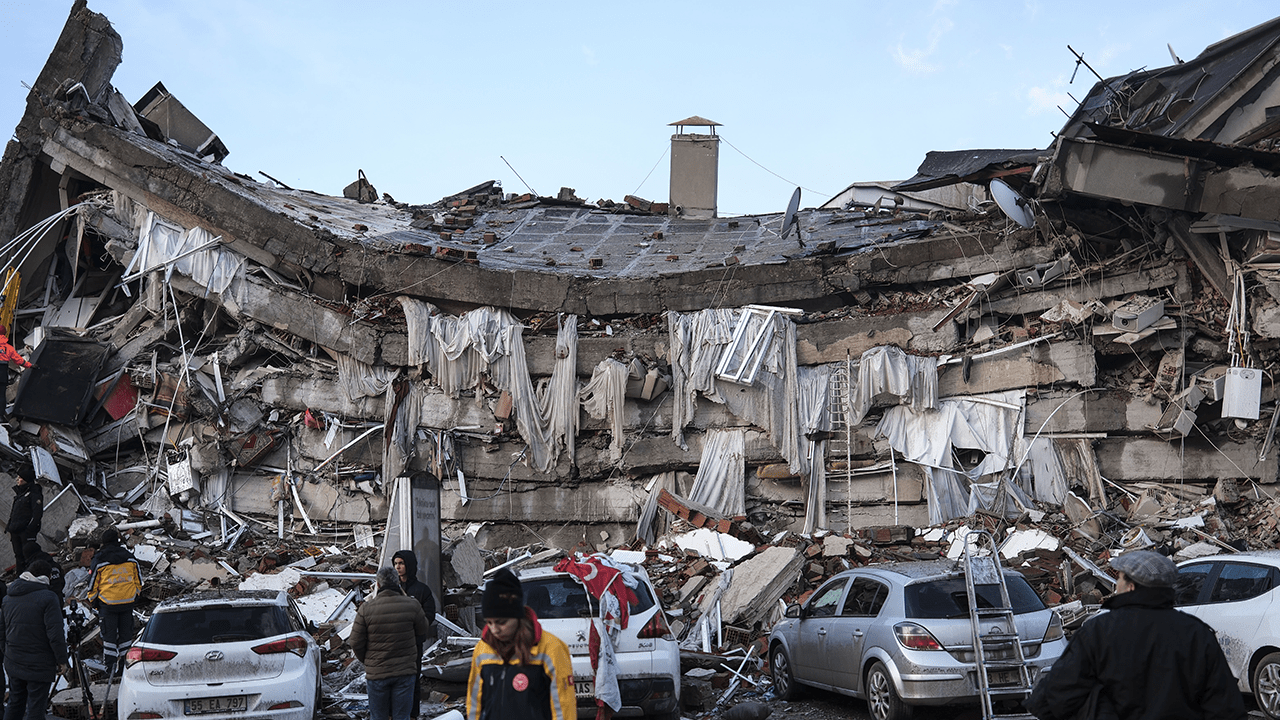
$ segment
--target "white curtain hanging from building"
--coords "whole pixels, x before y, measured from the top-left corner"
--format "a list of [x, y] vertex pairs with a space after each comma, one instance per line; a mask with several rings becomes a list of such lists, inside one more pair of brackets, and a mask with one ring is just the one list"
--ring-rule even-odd
[[559, 326], [552, 377], [541, 398], [535, 391], [530, 378], [523, 339], [523, 325], [507, 311], [490, 307], [479, 308], [459, 316], [443, 315], [431, 304], [402, 295], [399, 299], [405, 311], [408, 339], [408, 361], [410, 365], [425, 364], [436, 383], [452, 398], [478, 385], [482, 374], [487, 376], [495, 387], [512, 395], [517, 430], [529, 446], [529, 466], [540, 472], [549, 472], [564, 449], [571, 449], [577, 421], [576, 347], [577, 343], [576, 316], [566, 315]]
[[243, 270], [245, 261], [242, 255], [217, 243], [217, 238], [205, 229], [198, 227], [187, 229], [165, 220], [149, 210], [142, 218], [138, 233], [138, 247], [124, 275], [149, 272], [153, 270], [176, 271], [189, 277], [213, 294], [222, 294]]
[[[1022, 437], [1025, 419], [1025, 390], [1018, 389], [1000, 393], [939, 399], [935, 410], [916, 410], [907, 405], [897, 405], [886, 410], [877, 430], [906, 460], [921, 465], [927, 473], [930, 520], [934, 524], [968, 515], [973, 507], [987, 507], [983, 499], [997, 497], [987, 490], [975, 491], [974, 487], [983, 476], [1002, 475], [1017, 465], [1016, 450]], [[971, 468], [956, 467], [954, 450], [958, 448], [982, 451], [983, 459]], [[1015, 484], [1000, 479], [1007, 487], [1001, 487], [1000, 499], [1022, 491]], [[1030, 502], [1023, 493], [1019, 499]]]
[[806, 509], [803, 532], [810, 533], [827, 526], [826, 511], [827, 497], [826, 466], [826, 440], [814, 439], [832, 428], [828, 402], [833, 368], [829, 365], [798, 368], [798, 391], [797, 400], [801, 439], [801, 447], [808, 461], [809, 473], [803, 478], [806, 489]]
[[339, 381], [349, 399], [353, 401], [363, 397], [373, 397], [385, 395], [388, 387], [398, 375], [398, 369], [382, 365], [370, 365], [343, 353], [336, 353]]
[[798, 393], [795, 323], [786, 315], [774, 315], [761, 329], [761, 343], [758, 347], [759, 367], [750, 386], [717, 379], [716, 371], [722, 355], [733, 342], [735, 327], [746, 312], [734, 309], [711, 309], [687, 314], [667, 312], [673, 385], [672, 437], [684, 448], [684, 430], [692, 420], [698, 395], [727, 406], [734, 415], [763, 429], [769, 434], [770, 441], [788, 463], [791, 472], [800, 476], [809, 472], [809, 462], [800, 447], [800, 427], [796, 399]]
[[624, 413], [625, 393], [629, 375], [629, 367], [612, 358], [606, 358], [597, 365], [589, 382], [583, 386], [579, 392], [579, 399], [585, 412], [592, 417], [598, 419], [609, 419], [612, 436], [610, 445], [610, 460], [617, 463], [622, 457], [624, 445]]
[[689, 500], [717, 511], [723, 517], [745, 516], [745, 433], [742, 428], [724, 430], [708, 430], [704, 437], [702, 455]]
[[937, 407], [937, 359], [933, 357], [909, 355], [899, 348], [892, 346], [878, 346], [865, 351], [859, 360], [857, 381], [849, 397], [848, 419], [855, 426], [863, 420], [877, 396], [886, 395], [897, 396], [900, 402], [917, 411]]

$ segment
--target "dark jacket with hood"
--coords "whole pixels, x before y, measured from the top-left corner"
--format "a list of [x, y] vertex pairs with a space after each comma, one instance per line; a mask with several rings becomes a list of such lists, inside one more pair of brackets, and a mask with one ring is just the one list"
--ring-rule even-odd
[[28, 568], [37, 560], [43, 560], [48, 562], [52, 568], [50, 577], [49, 588], [59, 595], [60, 599], [64, 597], [65, 580], [63, 576], [61, 566], [47, 553], [41, 548], [36, 540], [30, 539], [23, 544], [23, 555]]
[[426, 620], [417, 601], [404, 595], [395, 587], [380, 587], [377, 596], [360, 606], [348, 641], [360, 661], [365, 664], [366, 678], [376, 680], [411, 675], [416, 677], [420, 669], [420, 654], [415, 654], [415, 648], [419, 647], [426, 632]]
[[6, 532], [19, 534], [27, 538], [34, 538], [40, 530], [43, 510], [43, 495], [41, 486], [33, 480], [28, 480], [23, 484], [14, 486], [15, 497], [12, 505], [8, 522], [6, 526]]
[[424, 612], [429, 627], [428, 636], [430, 636], [430, 629], [435, 627], [436, 603], [433, 594], [429, 586], [418, 579], [418, 563], [415, 553], [410, 550], [400, 550], [393, 554], [393, 560], [399, 558], [405, 563], [407, 582], [402, 585], [402, 589], [406, 595], [413, 598], [419, 602]]
[[1175, 609], [1173, 588], [1141, 588], [1110, 596], [1101, 606], [1107, 611], [1089, 620], [1074, 634], [1065, 652], [1053, 665], [1047, 676], [1041, 677], [1025, 705], [1039, 720], [1067, 720], [1074, 718], [1095, 685], [1102, 684], [1096, 716], [1099, 720], [1244, 720], [1247, 714], [1237, 685], [1213, 629], [1198, 618]]
[[57, 666], [68, 664], [68, 652], [59, 597], [45, 584], [31, 579], [30, 573], [25, 573], [8, 586], [7, 592], [0, 606], [0, 652], [4, 657], [4, 669], [11, 676], [31, 682], [52, 682], [55, 678]]

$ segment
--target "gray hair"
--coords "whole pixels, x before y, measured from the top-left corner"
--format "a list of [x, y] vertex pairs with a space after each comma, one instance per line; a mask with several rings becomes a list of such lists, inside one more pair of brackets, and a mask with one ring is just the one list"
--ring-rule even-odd
[[379, 588], [392, 588], [398, 591], [402, 590], [401, 589], [400, 577], [396, 569], [391, 566], [384, 566], [377, 571], [376, 580]]

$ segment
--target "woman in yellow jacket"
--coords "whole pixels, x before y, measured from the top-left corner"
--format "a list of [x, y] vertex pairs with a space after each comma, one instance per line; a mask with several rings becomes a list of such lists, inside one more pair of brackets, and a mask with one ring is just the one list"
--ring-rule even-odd
[[504, 568], [488, 581], [483, 592], [481, 609], [485, 620], [485, 627], [473, 653], [466, 704], [468, 720], [576, 720], [577, 708], [570, 653], [564, 642], [543, 630], [534, 612], [525, 606], [520, 580], [510, 571]]

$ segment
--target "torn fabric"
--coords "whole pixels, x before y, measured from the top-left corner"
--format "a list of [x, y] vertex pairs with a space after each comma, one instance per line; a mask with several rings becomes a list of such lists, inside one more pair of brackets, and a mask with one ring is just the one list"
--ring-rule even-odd
[[705, 435], [700, 464], [688, 500], [710, 508], [720, 513], [722, 517], [745, 516], [745, 432], [739, 428], [728, 430], [709, 430]]
[[621, 460], [624, 443], [624, 407], [626, 387], [629, 375], [629, 368], [622, 363], [611, 358], [606, 358], [597, 365], [590, 380], [579, 392], [579, 399], [585, 412], [595, 419], [609, 419], [612, 436], [610, 447], [610, 459], [615, 462]]
[[216, 238], [205, 229], [198, 227], [187, 230], [163, 220], [153, 212], [147, 212], [138, 231], [138, 246], [129, 268], [145, 272], [164, 268], [171, 264], [173, 269], [188, 276], [214, 294], [223, 294], [244, 267], [244, 257], [229, 248], [214, 245], [176, 260], [175, 258], [195, 248], [208, 245]]
[[[971, 486], [983, 476], [996, 474], [1013, 468], [1017, 462], [1015, 448], [1023, 433], [1025, 410], [1025, 389], [982, 395], [938, 400], [936, 410], [915, 410], [905, 404], [886, 409], [876, 433], [887, 438], [891, 446], [909, 461], [925, 467], [928, 484], [930, 522], [936, 524], [969, 514]], [[956, 448], [980, 450], [985, 454], [982, 460], [969, 469], [955, 467], [954, 452]]]
[[524, 326], [507, 311], [490, 307], [479, 308], [459, 316], [442, 315], [428, 303], [401, 295], [400, 301], [405, 311], [408, 339], [408, 361], [410, 365], [424, 364], [437, 384], [451, 397], [478, 385], [485, 374], [497, 388], [512, 394], [517, 430], [529, 446], [529, 465], [539, 472], [548, 472], [576, 431], [577, 414], [576, 359], [576, 316], [567, 316], [560, 328], [552, 379], [542, 399], [535, 393], [529, 374], [522, 335]]
[[826, 441], [813, 439], [832, 428], [829, 410], [830, 382], [833, 372], [831, 365], [800, 367], [797, 374], [799, 390], [797, 400], [802, 450], [808, 460], [809, 472], [804, 478], [806, 489], [806, 508], [803, 532], [811, 533], [820, 528], [826, 527], [827, 486], [825, 469]]
[[364, 397], [374, 397], [385, 395], [388, 387], [397, 378], [398, 370], [384, 365], [373, 366], [341, 353], [335, 353], [337, 360], [339, 383], [343, 388], [348, 399], [354, 401]]
[[673, 398], [672, 437], [684, 448], [684, 429], [692, 421], [698, 394], [728, 407], [733, 414], [765, 430], [772, 444], [787, 461], [791, 472], [800, 476], [808, 472], [808, 461], [800, 449], [800, 430], [796, 404], [797, 378], [795, 323], [788, 317], [779, 314], [773, 318], [761, 364], [753, 385], [745, 386], [718, 380], [715, 375], [716, 365], [733, 338], [735, 324], [744, 313], [734, 309], [711, 309], [687, 314], [667, 312], [673, 382]]
[[853, 425], [861, 423], [878, 395], [896, 395], [902, 403], [917, 411], [937, 407], [937, 358], [909, 355], [899, 348], [892, 346], [879, 346], [868, 350], [863, 353], [858, 364], [858, 377], [853, 390], [849, 395], [848, 422]]

